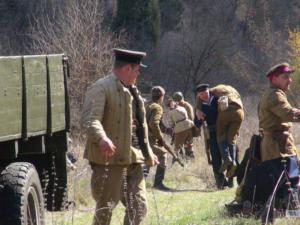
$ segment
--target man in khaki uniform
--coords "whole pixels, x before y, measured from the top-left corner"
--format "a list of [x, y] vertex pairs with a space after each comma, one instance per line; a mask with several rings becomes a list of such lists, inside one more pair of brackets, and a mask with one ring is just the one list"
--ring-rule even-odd
[[189, 156], [194, 157], [193, 152], [189, 152], [192, 148], [193, 136], [193, 132], [192, 130], [194, 126], [194, 123], [188, 117], [187, 111], [184, 107], [177, 105], [175, 101], [169, 99], [168, 106], [170, 110], [168, 114], [169, 118], [169, 123], [173, 130], [174, 135], [175, 153], [178, 157], [179, 152], [181, 148], [185, 148], [187, 152], [186, 151], [187, 156]]
[[157, 189], [166, 191], [171, 190], [163, 184], [163, 182], [165, 175], [167, 156], [167, 151], [164, 147], [164, 141], [162, 132], [160, 126], [162, 118], [163, 112], [162, 104], [164, 99], [165, 91], [161, 86], [154, 86], [151, 91], [152, 98], [152, 102], [146, 107], [146, 116], [149, 129], [149, 139], [150, 145], [154, 153], [158, 158], [159, 163], [157, 166], [154, 183], [153, 187]]
[[121, 49], [114, 49], [115, 58], [115, 62], [113, 70], [111, 74], [98, 80], [88, 89], [83, 107], [82, 120], [84, 126], [87, 130], [87, 140], [84, 158], [88, 159], [91, 165], [92, 171], [91, 183], [92, 195], [96, 202], [96, 207], [93, 224], [96, 225], [105, 225], [110, 224], [112, 212], [120, 200], [126, 208], [126, 212], [124, 220], [124, 224], [129, 225], [135, 225], [140, 224], [147, 211], [147, 205], [145, 183], [142, 168], [142, 163], [146, 163], [150, 166], [157, 164], [157, 159], [148, 143], [148, 130], [145, 115], [145, 110], [143, 101], [137, 89], [134, 85], [139, 72], [141, 59], [147, 54], [142, 52], [132, 51]]
[[[184, 100], [184, 98], [182, 92], [176, 92], [173, 94], [173, 98], [177, 105], [182, 107], [186, 110], [188, 117], [189, 120], [194, 121], [194, 110], [191, 104]], [[193, 147], [192, 149], [193, 139], [191, 139], [189, 143], [190, 144], [185, 145], [185, 152], [186, 156], [191, 157], [189, 158], [194, 158]]]
[[188, 118], [192, 121], [194, 121], [194, 110], [192, 106], [189, 102], [185, 101], [183, 96], [182, 92], [176, 92], [173, 94], [173, 98], [175, 102], [177, 102], [178, 105], [184, 107], [186, 109], [188, 116]]
[[[244, 184], [239, 187], [236, 194], [236, 201], [254, 201], [253, 204], [260, 202], [264, 203], [273, 191], [278, 180], [284, 170], [287, 172], [289, 179], [295, 179], [298, 181], [299, 172], [298, 167], [297, 152], [291, 132], [291, 122], [300, 122], [300, 110], [291, 106], [287, 99], [286, 93], [289, 89], [290, 85], [292, 81], [291, 74], [293, 72], [288, 63], [281, 63], [271, 68], [267, 73], [267, 78], [270, 82], [270, 87], [265, 90], [261, 98], [258, 109], [259, 113], [259, 126], [262, 131], [261, 156], [262, 163], [256, 167], [252, 168], [244, 181]], [[287, 193], [288, 186], [284, 184], [278, 187], [280, 193]], [[257, 194], [253, 198], [255, 189]], [[294, 185], [292, 181], [290, 185]]]
[[263, 94], [259, 106], [259, 125], [263, 130], [263, 138], [261, 148], [261, 157], [262, 161], [274, 159], [282, 157], [295, 156], [297, 151], [291, 132], [291, 122], [300, 122], [299, 116], [300, 112], [299, 109], [293, 108], [289, 103], [287, 99], [286, 94], [292, 81], [290, 74], [293, 72], [287, 63], [282, 63], [272, 67], [266, 75], [270, 82], [270, 86]]
[[[234, 174], [237, 167], [236, 162], [236, 154], [237, 149], [236, 144], [239, 131], [242, 122], [244, 118], [244, 114], [243, 105], [239, 94], [236, 89], [228, 85], [221, 84], [209, 89], [209, 92], [218, 98], [218, 115], [216, 123], [217, 133], [217, 139], [220, 151], [222, 156], [223, 162], [220, 168], [220, 174], [227, 170], [226, 177], [232, 177]], [[198, 119], [204, 119], [203, 116], [200, 105], [198, 104], [198, 108], [197, 115]]]

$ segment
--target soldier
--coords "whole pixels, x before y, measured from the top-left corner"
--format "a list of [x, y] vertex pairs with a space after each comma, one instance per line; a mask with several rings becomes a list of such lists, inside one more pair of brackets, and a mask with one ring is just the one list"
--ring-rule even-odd
[[[194, 121], [194, 111], [192, 105], [186, 101], [184, 99], [182, 92], [175, 92], [173, 95], [173, 99], [177, 104], [177, 105], [182, 107], [186, 110], [188, 117], [189, 120]], [[185, 145], [185, 152], [186, 156], [191, 157], [189, 158], [194, 158], [194, 155], [192, 147], [193, 142], [193, 138], [190, 143], [191, 144]]]
[[87, 142], [84, 157], [89, 160], [92, 170], [91, 185], [92, 195], [96, 202], [96, 207], [93, 224], [96, 225], [105, 225], [110, 224], [112, 212], [120, 200], [126, 208], [126, 212], [124, 220], [124, 224], [140, 224], [146, 213], [147, 209], [146, 190], [142, 167], [143, 162], [152, 167], [158, 163], [155, 155], [154, 155], [148, 142], [148, 130], [146, 121], [144, 104], [139, 92], [134, 84], [139, 73], [142, 58], [147, 54], [146, 53], [115, 48], [113, 50], [115, 57], [114, 67], [112, 73], [100, 79], [90, 87], [87, 92], [83, 108], [82, 119], [83, 124], [87, 131]]
[[194, 119], [194, 111], [192, 106], [189, 102], [185, 101], [183, 96], [182, 92], [175, 92], [173, 95], [173, 97], [174, 101], [178, 103], [178, 105], [184, 107], [186, 109], [188, 116], [189, 119], [193, 121]]
[[222, 189], [226, 186], [233, 187], [233, 178], [229, 178], [229, 181], [226, 180], [224, 173], [219, 171], [221, 167], [222, 161], [222, 157], [218, 146], [217, 137], [217, 131], [216, 126], [218, 114], [218, 98], [214, 94], [210, 93], [208, 84], [200, 84], [195, 88], [196, 96], [196, 101], [199, 106], [195, 108], [201, 108], [201, 111], [197, 111], [200, 109], [196, 109], [199, 116], [199, 120], [200, 126], [206, 121], [209, 132], [209, 144], [208, 142], [209, 153], [212, 159], [211, 162], [213, 168], [214, 176], [216, 181], [216, 185], [218, 189]]
[[[174, 137], [175, 149], [174, 147], [175, 152], [178, 156], [181, 149], [183, 148], [188, 149], [192, 149], [193, 134], [193, 130], [194, 124], [188, 117], [188, 116], [187, 112], [185, 108], [176, 104], [176, 102], [171, 99], [169, 99], [168, 106], [170, 110], [168, 114], [169, 118], [169, 123], [172, 128], [173, 128]], [[195, 156], [192, 153], [188, 154], [191, 157]]]
[[[271, 68], [267, 73], [266, 76], [270, 83], [270, 87], [265, 90], [260, 100], [259, 107], [259, 126], [262, 131], [261, 151], [260, 149], [262, 164], [251, 170], [246, 178], [245, 185], [238, 190], [236, 200], [260, 201], [264, 203], [273, 191], [277, 181], [282, 173], [283, 170], [287, 170], [287, 172], [289, 179], [298, 177], [297, 154], [297, 149], [294, 143], [291, 131], [291, 122], [300, 122], [300, 109], [291, 106], [287, 99], [286, 93], [289, 89], [290, 85], [292, 81], [291, 74], [293, 72], [288, 63], [281, 63]], [[253, 192], [256, 188], [257, 195], [253, 200]]]
[[[227, 170], [226, 176], [231, 177], [233, 176], [237, 167], [236, 162], [237, 147], [236, 146], [237, 139], [240, 127], [244, 117], [243, 105], [239, 93], [232, 87], [228, 85], [218, 85], [214, 87], [209, 89], [209, 92], [218, 98], [218, 114], [216, 123], [217, 131], [217, 139], [219, 148], [223, 161], [221, 166], [219, 172], [222, 173]], [[202, 113], [201, 104], [196, 107], [198, 107], [197, 117], [200, 119], [202, 118], [201, 111]]]
[[287, 122], [299, 122], [300, 110], [292, 107], [287, 100], [286, 93], [289, 89], [290, 85], [292, 81], [291, 76], [292, 71], [290, 68], [288, 63], [281, 63], [271, 68], [267, 75], [270, 82], [270, 87], [263, 94], [259, 106], [259, 127], [263, 129], [263, 138], [261, 148], [261, 157], [262, 161], [291, 156], [296, 156], [296, 147], [295, 147], [291, 132], [291, 124]]
[[158, 158], [159, 163], [157, 166], [154, 183], [153, 187], [157, 189], [167, 191], [171, 189], [167, 187], [163, 184], [166, 169], [167, 153], [166, 149], [163, 149], [165, 145], [162, 132], [160, 126], [162, 118], [163, 113], [163, 109], [161, 105], [164, 99], [165, 91], [161, 86], [156, 86], [152, 88], [151, 94], [152, 96], [152, 101], [146, 108], [146, 116], [149, 129], [149, 141], [151, 146], [154, 153]]

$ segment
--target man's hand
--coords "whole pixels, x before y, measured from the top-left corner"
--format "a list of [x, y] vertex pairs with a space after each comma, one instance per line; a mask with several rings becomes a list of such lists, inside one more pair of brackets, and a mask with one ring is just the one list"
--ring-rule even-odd
[[196, 110], [196, 115], [198, 119], [199, 120], [200, 120], [204, 121], [205, 119], [205, 115], [202, 111], [198, 110]]
[[157, 142], [159, 146], [164, 146], [165, 144], [164, 140], [163, 139], [159, 139]]
[[146, 165], [150, 166], [154, 166], [159, 164], [159, 163], [158, 159], [156, 155], [155, 155], [152, 157], [148, 158], [145, 162]]
[[101, 139], [99, 143], [100, 150], [101, 150], [103, 154], [109, 157], [113, 156], [115, 154], [116, 148], [116, 147], [111, 140], [107, 137], [106, 137], [102, 139]]
[[300, 115], [300, 109], [294, 108], [293, 107], [292, 111], [294, 115], [295, 116], [299, 117]]

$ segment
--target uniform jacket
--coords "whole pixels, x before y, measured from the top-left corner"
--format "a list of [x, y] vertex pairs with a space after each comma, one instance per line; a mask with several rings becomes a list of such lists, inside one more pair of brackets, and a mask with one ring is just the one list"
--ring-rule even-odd
[[178, 105], [179, 105], [185, 108], [187, 112], [188, 118], [193, 121], [194, 121], [194, 111], [192, 105], [186, 101], [182, 100], [183, 101], [180, 101]]
[[147, 121], [149, 129], [149, 136], [153, 138], [158, 140], [163, 139], [163, 136], [160, 128], [160, 124], [162, 117], [163, 113], [163, 109], [162, 108], [158, 103], [153, 102], [147, 106], [146, 109], [146, 113]]
[[227, 85], [220, 84], [222, 85], [218, 85], [210, 89], [209, 91], [213, 94], [218, 98], [219, 98], [222, 96], [227, 96], [228, 98], [228, 102], [229, 104], [234, 103], [242, 108], [243, 108], [243, 104], [242, 103], [240, 94], [238, 93], [236, 89], [231, 86]]
[[184, 107], [182, 107], [178, 105], [177, 107], [169, 111], [169, 115], [171, 127], [174, 127], [174, 133], [178, 133], [192, 128], [194, 125], [193, 121], [192, 121], [189, 119], [188, 118], [187, 112]]
[[163, 113], [163, 109], [161, 105], [157, 103], [153, 102], [146, 106], [146, 113], [147, 121], [149, 129], [149, 140], [153, 151], [157, 156], [162, 155], [166, 153], [166, 150], [156, 142], [159, 140], [163, 140], [163, 135], [161, 129], [160, 130], [160, 125]]
[[271, 134], [277, 131], [285, 131], [288, 135], [285, 147], [281, 148], [277, 139], [271, 135], [264, 135], [261, 148], [261, 156], [263, 161], [294, 155], [296, 155], [296, 149], [292, 135], [290, 132], [291, 124], [290, 122], [299, 122], [300, 118], [296, 118], [293, 112], [293, 107], [289, 103], [286, 96], [285, 92], [278, 88], [272, 86], [263, 93], [261, 100], [259, 104], [259, 127]]
[[[131, 146], [132, 136], [132, 102], [133, 98], [128, 88], [124, 87], [115, 75], [111, 74], [95, 82], [87, 91], [83, 108], [82, 117], [83, 126], [87, 129], [87, 139], [86, 148], [84, 154], [84, 158], [88, 159], [91, 162], [99, 164], [104, 164], [108, 162], [111, 165], [128, 165], [132, 163], [142, 163], [144, 160], [141, 150], [135, 148]], [[117, 149], [115, 155], [107, 159], [102, 153], [99, 146], [99, 141], [106, 136], [111, 139]], [[148, 141], [148, 130], [145, 115], [145, 110], [143, 100], [139, 94], [139, 103], [140, 107], [137, 109], [144, 119], [143, 127], [145, 136], [144, 139], [150, 157], [153, 157], [153, 153]]]

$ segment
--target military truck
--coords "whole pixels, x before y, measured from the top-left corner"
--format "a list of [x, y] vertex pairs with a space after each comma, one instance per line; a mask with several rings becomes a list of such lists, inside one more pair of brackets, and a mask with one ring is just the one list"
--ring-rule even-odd
[[67, 79], [69, 70], [67, 57], [62, 54], [54, 55], [13, 56], [5, 57], [0, 57], [0, 170], [0, 225], [45, 225], [45, 209], [52, 211], [64, 210], [67, 196], [66, 152], [68, 148], [68, 133], [70, 126], [70, 118]]

